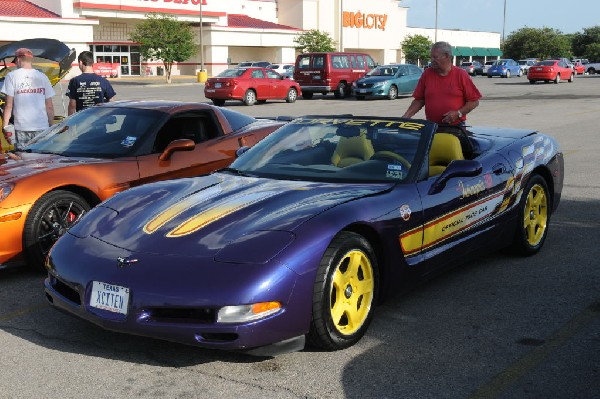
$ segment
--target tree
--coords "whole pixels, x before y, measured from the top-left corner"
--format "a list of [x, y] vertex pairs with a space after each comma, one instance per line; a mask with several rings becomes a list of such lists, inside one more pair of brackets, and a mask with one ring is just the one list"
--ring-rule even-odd
[[525, 27], [511, 33], [502, 44], [501, 48], [505, 57], [514, 59], [533, 58], [545, 59], [552, 57], [566, 57], [570, 58], [572, 54], [571, 49], [571, 42], [568, 36], [556, 29], [546, 27], [542, 28], [533, 28]]
[[313, 29], [300, 34], [293, 39], [296, 44], [297, 44], [296, 49], [300, 50], [302, 53], [313, 52], [328, 52], [336, 50], [336, 42], [331, 38], [327, 32], [321, 32], [315, 29]]
[[165, 69], [165, 74], [167, 83], [171, 83], [171, 77], [172, 67], [174, 62], [182, 62], [188, 59], [197, 51], [197, 47], [194, 43], [194, 35], [190, 24], [178, 21], [175, 16], [163, 14], [150, 13], [146, 15], [146, 19], [135, 27], [130, 39], [135, 42], [140, 43], [140, 54], [146, 59], [157, 60], [162, 61]]
[[574, 33], [572, 43], [573, 54], [578, 57], [585, 58], [592, 60], [599, 61], [597, 48], [600, 44], [600, 26], [593, 26], [595, 27], [585, 28], [582, 33]]
[[407, 61], [419, 65], [421, 65], [420, 61], [423, 61], [429, 59], [430, 55], [430, 51], [433, 43], [428, 37], [421, 35], [416, 34], [407, 36], [401, 43], [401, 47]]

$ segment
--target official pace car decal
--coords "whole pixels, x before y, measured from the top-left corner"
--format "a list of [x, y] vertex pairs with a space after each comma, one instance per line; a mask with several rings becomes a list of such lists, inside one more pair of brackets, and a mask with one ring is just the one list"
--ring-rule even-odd
[[[410, 230], [400, 235], [399, 239], [401, 247], [406, 257], [413, 256], [420, 252], [431, 248], [448, 239], [497, 217], [519, 203], [523, 192], [522, 184], [525, 179], [534, 169], [537, 164], [546, 163], [552, 155], [554, 150], [552, 142], [549, 138], [537, 137], [533, 143], [522, 148], [521, 157], [516, 162], [514, 176], [510, 177], [501, 191], [491, 194], [479, 200], [427, 222], [423, 225]], [[467, 186], [460, 180], [458, 184], [462, 199], [481, 193], [491, 186], [491, 176], [485, 175], [483, 181]]]

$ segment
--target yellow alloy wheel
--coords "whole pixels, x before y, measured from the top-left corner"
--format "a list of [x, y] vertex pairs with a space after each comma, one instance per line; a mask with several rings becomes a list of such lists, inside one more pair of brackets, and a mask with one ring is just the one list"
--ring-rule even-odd
[[528, 193], [523, 214], [524, 220], [524, 228], [527, 242], [533, 247], [537, 246], [543, 238], [547, 227], [548, 215], [548, 208], [547, 210], [548, 200], [544, 189], [540, 184], [535, 184]]
[[373, 269], [370, 261], [366, 254], [359, 250], [351, 250], [343, 256], [336, 268], [333, 275], [330, 296], [330, 310], [333, 323], [338, 332], [343, 335], [350, 335], [358, 331], [365, 322], [369, 316], [374, 296], [375, 282], [373, 275]]

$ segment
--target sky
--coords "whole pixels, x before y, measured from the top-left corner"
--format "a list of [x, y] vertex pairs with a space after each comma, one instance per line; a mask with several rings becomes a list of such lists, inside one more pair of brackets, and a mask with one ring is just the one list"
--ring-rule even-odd
[[[510, 33], [525, 27], [536, 28], [550, 27], [559, 30], [563, 33], [582, 33], [583, 29], [600, 25], [600, 0], [563, 1], [559, 0], [401, 0], [399, 4], [409, 8], [407, 15], [407, 23], [408, 27], [435, 28], [436, 12], [437, 1], [437, 23], [438, 29], [454, 29], [493, 32], [504, 33], [507, 37]], [[506, 19], [504, 19], [504, 10], [506, 2]]]

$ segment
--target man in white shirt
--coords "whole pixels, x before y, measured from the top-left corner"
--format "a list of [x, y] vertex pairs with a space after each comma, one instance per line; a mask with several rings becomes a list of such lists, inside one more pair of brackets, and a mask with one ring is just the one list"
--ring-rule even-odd
[[[54, 90], [47, 76], [32, 67], [33, 55], [30, 49], [20, 48], [15, 53], [15, 62], [17, 69], [7, 74], [1, 91], [6, 95], [6, 101], [3, 119], [3, 131], [6, 137], [15, 144], [15, 149], [20, 150], [33, 138], [52, 124], [54, 117], [54, 110], [52, 98], [55, 94]], [[12, 137], [11, 127], [7, 128], [12, 116], [14, 120], [15, 137]]]

